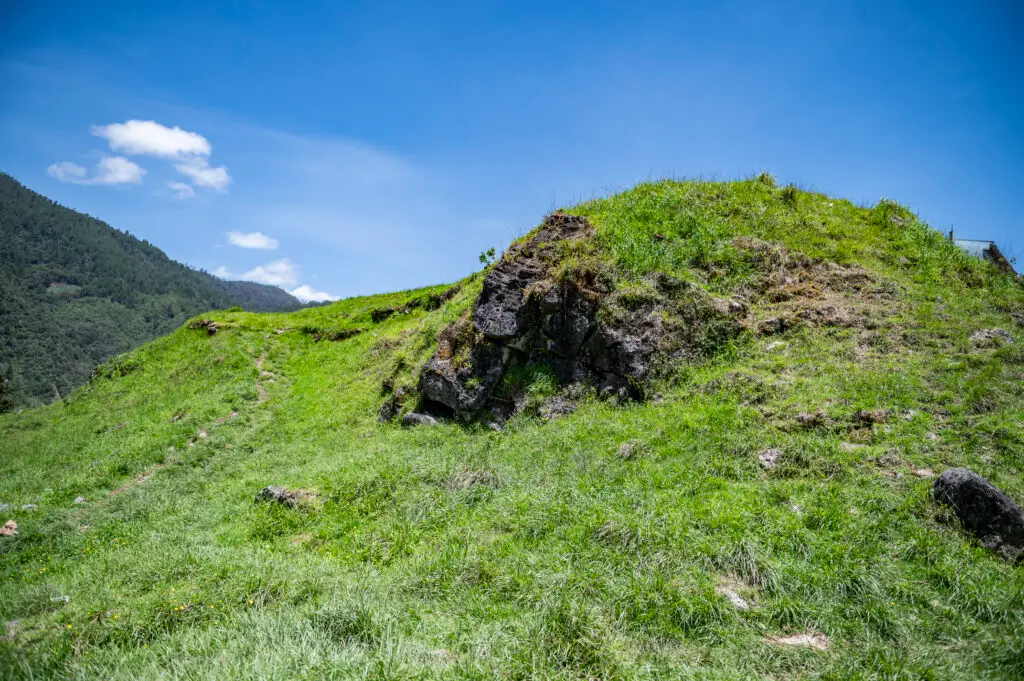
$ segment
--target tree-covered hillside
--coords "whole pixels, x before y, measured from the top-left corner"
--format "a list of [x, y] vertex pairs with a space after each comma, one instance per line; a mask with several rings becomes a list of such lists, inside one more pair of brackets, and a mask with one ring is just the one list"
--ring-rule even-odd
[[244, 282], [226, 282], [171, 260], [160, 249], [87, 215], [65, 208], [21, 185], [9, 175], [0, 173], [0, 374], [5, 380], [14, 404], [38, 404], [66, 394], [84, 382], [101, 361], [179, 327], [184, 320], [204, 310], [239, 306], [252, 311], [286, 311], [300, 308], [300, 302], [279, 288]]

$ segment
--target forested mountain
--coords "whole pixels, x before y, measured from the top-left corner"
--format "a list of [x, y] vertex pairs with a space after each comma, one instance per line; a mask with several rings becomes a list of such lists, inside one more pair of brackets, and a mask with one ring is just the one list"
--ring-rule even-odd
[[279, 288], [246, 282], [227, 282], [172, 260], [158, 248], [90, 216], [68, 209], [25, 187], [10, 176], [0, 173], [0, 378], [0, 405], [43, 403], [63, 395], [86, 380], [98, 363], [180, 326], [189, 317], [206, 310], [240, 306], [249, 311], [287, 311], [301, 308], [301, 302]]

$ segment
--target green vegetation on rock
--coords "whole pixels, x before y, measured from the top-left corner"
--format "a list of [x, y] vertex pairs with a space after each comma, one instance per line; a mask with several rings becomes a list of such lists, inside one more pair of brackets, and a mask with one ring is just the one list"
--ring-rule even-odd
[[[1024, 311], [1022, 283], [964, 254], [893, 201], [870, 208], [773, 184], [765, 177], [733, 183], [657, 182], [566, 210], [589, 218], [597, 234], [565, 248], [562, 275], [598, 269], [614, 283], [620, 301], [643, 300], [651, 274], [669, 275], [716, 299], [743, 301], [742, 331], [708, 352], [680, 358], [656, 376], [645, 401], [619, 401], [581, 390], [572, 412], [545, 418], [542, 405], [560, 390], [551, 372], [526, 366], [507, 373], [496, 390], [526, 394], [529, 404], [499, 431], [474, 421], [407, 428], [377, 421], [381, 403], [399, 387], [415, 393], [420, 370], [449, 326], [467, 317], [484, 279], [474, 274], [449, 297], [445, 287], [351, 299], [289, 313], [213, 312], [102, 366], [93, 380], [61, 402], [0, 417], [0, 498], [18, 534], [0, 537], [1, 678], [187, 679], [191, 678], [710, 679], [1018, 679], [1024, 677], [1024, 573], [962, 532], [928, 493], [937, 472], [964, 465], [1024, 501], [1024, 336], [1012, 317]], [[270, 484], [298, 490], [295, 506], [254, 499]]]
[[98, 363], [175, 329], [193, 315], [211, 309], [239, 306], [251, 311], [285, 311], [298, 309], [302, 304], [282, 289], [248, 282], [227, 282], [173, 261], [155, 247], [94, 218], [63, 207], [21, 185], [11, 177], [0, 172], [0, 374], [9, 380], [12, 404], [41, 404], [66, 395], [85, 382]]

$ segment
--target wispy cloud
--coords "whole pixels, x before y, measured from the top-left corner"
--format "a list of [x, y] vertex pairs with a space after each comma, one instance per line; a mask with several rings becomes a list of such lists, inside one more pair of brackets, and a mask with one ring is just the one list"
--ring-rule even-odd
[[190, 178], [194, 185], [209, 187], [223, 192], [232, 181], [226, 167], [210, 167], [205, 159], [198, 159], [190, 162], [175, 164], [175, 169]]
[[236, 231], [228, 232], [228, 238], [231, 244], [242, 248], [255, 249], [273, 250], [277, 248], [279, 244], [277, 239], [267, 236], [259, 232], [245, 233]]
[[168, 188], [175, 192], [176, 198], [181, 199], [191, 198], [195, 196], [195, 192], [192, 186], [186, 183], [176, 181], [172, 181], [167, 183]]
[[57, 163], [50, 165], [47, 169], [47, 174], [62, 182], [74, 182], [84, 180], [86, 172], [85, 168], [74, 163], [66, 162]]
[[295, 297], [305, 302], [318, 302], [335, 301], [341, 299], [337, 296], [333, 296], [325, 291], [319, 291], [314, 289], [308, 285], [304, 284], [289, 291]]
[[88, 175], [85, 168], [71, 162], [64, 162], [53, 164], [47, 168], [47, 173], [59, 181], [85, 185], [101, 185], [138, 184], [142, 182], [146, 171], [138, 165], [123, 157], [114, 156], [101, 159], [97, 164], [92, 175]]
[[285, 258], [259, 266], [241, 275], [240, 279], [282, 287], [295, 286], [298, 282], [299, 267]]

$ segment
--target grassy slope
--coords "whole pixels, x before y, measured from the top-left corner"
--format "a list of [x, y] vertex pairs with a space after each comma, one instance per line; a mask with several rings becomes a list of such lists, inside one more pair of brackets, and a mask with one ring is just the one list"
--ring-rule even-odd
[[[215, 313], [226, 328], [213, 337], [185, 328], [109, 363], [107, 373], [66, 402], [0, 418], [0, 501], [39, 504], [37, 512], [11, 511], [21, 534], [0, 540], [0, 617], [12, 622], [13, 640], [0, 641], [0, 676], [7, 678], [577, 678], [1020, 678], [1024, 673], [1024, 574], [993, 557], [939, 518], [915, 469], [968, 465], [1024, 500], [1024, 340], [1007, 313], [1024, 307], [1022, 287], [967, 259], [924, 226], [892, 224], [893, 204], [870, 210], [815, 194], [787, 195], [763, 182], [656, 183], [573, 209], [590, 215], [599, 229], [599, 246], [627, 278], [665, 269], [725, 292], [745, 281], [744, 261], [728, 243], [733, 235], [754, 235], [815, 256], [862, 264], [901, 292], [891, 320], [875, 329], [804, 329], [776, 338], [746, 337], [701, 366], [682, 367], [654, 404], [619, 406], [592, 400], [571, 416], [549, 423], [520, 417], [503, 433], [453, 424], [410, 430], [375, 423], [383, 377], [410, 381], [441, 329], [469, 305], [479, 288], [478, 276], [437, 312], [415, 310], [374, 325], [369, 310], [404, 302], [422, 291], [361, 298], [289, 314]], [[326, 501], [321, 510], [295, 512], [252, 502], [266, 483], [316, 489]], [[828, 652], [780, 648], [761, 641], [768, 634], [820, 631], [833, 640]], [[1017, 344], [977, 351], [966, 340], [974, 330], [994, 326], [1015, 330]], [[838, 426], [859, 408], [893, 410], [887, 424], [853, 430]], [[316, 342], [303, 329], [368, 329], [349, 340]], [[794, 413], [825, 410], [832, 425], [794, 430]], [[755, 605], [739, 612], [715, 590], [725, 580]], [[762, 471], [756, 453], [767, 446], [785, 450], [776, 470]], [[475, 470], [492, 473], [498, 484], [464, 485]], [[632, 459], [617, 455], [624, 442], [636, 443]]]

